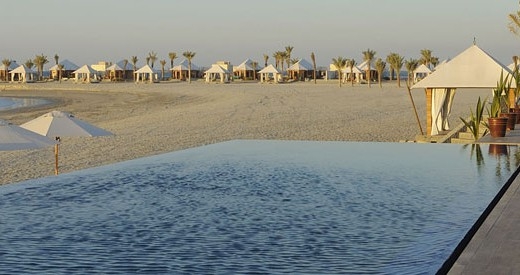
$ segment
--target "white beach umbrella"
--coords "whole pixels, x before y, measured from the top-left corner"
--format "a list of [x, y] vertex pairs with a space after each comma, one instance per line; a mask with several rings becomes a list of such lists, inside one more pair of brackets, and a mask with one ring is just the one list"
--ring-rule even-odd
[[24, 150], [27, 149], [37, 149], [42, 148], [56, 144], [56, 142], [52, 140], [47, 137], [45, 137], [3, 120], [0, 120], [0, 151]]
[[82, 137], [107, 136], [114, 135], [110, 132], [92, 125], [76, 118], [70, 113], [59, 111], [52, 111], [21, 125], [21, 127], [47, 137], [54, 138], [58, 141], [55, 146], [55, 173], [58, 174], [58, 157], [60, 137]]

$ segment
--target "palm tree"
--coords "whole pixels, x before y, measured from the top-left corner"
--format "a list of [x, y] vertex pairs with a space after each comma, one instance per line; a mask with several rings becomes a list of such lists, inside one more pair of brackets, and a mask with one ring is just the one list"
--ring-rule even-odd
[[5, 76], [4, 74], [4, 81], [8, 81], [8, 77], [9, 67], [10, 66], [12, 61], [9, 59], [4, 59], [2, 60], [2, 64], [3, 64], [5, 69], [4, 72]]
[[58, 65], [59, 63], [59, 58], [58, 54], [55, 54], [54, 59], [55, 61], [55, 65]]
[[63, 64], [59, 64], [57, 65], [59, 76], [59, 83], [61, 83], [62, 79], [63, 72], [64, 66]]
[[341, 87], [341, 81], [342, 83], [341, 75], [342, 69], [346, 66], [347, 60], [347, 59], [340, 56], [336, 58], [333, 58], [332, 60], [332, 64], [337, 68], [338, 72], [339, 87]]
[[177, 54], [175, 52], [171, 52], [167, 55], [169, 55], [170, 63], [170, 69], [173, 69], [174, 61], [177, 57]]
[[511, 32], [516, 35], [520, 35], [520, 10], [508, 15], [509, 21], [508, 27]]
[[420, 51], [421, 55], [420, 63], [425, 65], [426, 66], [431, 69], [430, 65], [432, 60], [432, 51], [428, 49], [424, 49]]
[[403, 65], [404, 59], [405, 58], [396, 53], [390, 53], [388, 57], [387, 56], [387, 61], [390, 65], [392, 69], [396, 72], [397, 79], [397, 83], [398, 87], [402, 87], [400, 85], [400, 75], [401, 69]]
[[148, 62], [148, 58], [151, 62], [151, 66], [152, 70], [154, 68], [154, 64], [157, 59], [157, 53], [156, 53], [152, 51], [153, 52], [150, 52], [147, 58], [147, 64]]
[[283, 73], [284, 69], [284, 62], [287, 58], [287, 52], [280, 52], [280, 56], [281, 70]]
[[133, 65], [133, 77], [134, 83], [136, 79], [134, 78], [136, 77], [135, 73], [137, 69], [136, 65], [138, 61], [138, 57], [136, 56], [132, 56], [131, 59], [130, 59]]
[[191, 60], [195, 57], [196, 53], [194, 52], [189, 51], [185, 51], [183, 54], [183, 55], [188, 61], [188, 80], [189, 82], [187, 83], [191, 83]]
[[367, 70], [366, 74], [367, 76], [368, 86], [370, 89], [371, 85], [371, 63], [374, 58], [376, 54], [376, 52], [372, 50], [368, 49], [366, 50], [368, 51], [363, 51], [363, 55], [364, 59], [367, 63]]
[[254, 61], [252, 61], [251, 64], [251, 66], [253, 70], [253, 80], [256, 80], [256, 71], [258, 66], [258, 62]]
[[124, 59], [123, 62], [123, 81], [126, 81], [126, 68], [129, 62], [128, 59]]
[[408, 75], [407, 84], [409, 86], [411, 86], [413, 75], [413, 73], [417, 68], [419, 64], [419, 60], [410, 58], [409, 60], [405, 61], [405, 66], [407, 70], [408, 73], [406, 74]]
[[165, 68], [166, 60], [162, 60], [160, 61], [161, 67], [161, 80], [165, 80], [164, 79]]
[[42, 54], [40, 55], [36, 55], [36, 56], [33, 62], [34, 62], [37, 68], [40, 81], [43, 77], [43, 67], [48, 61], [47, 57]]
[[354, 84], [353, 71], [354, 66], [356, 66], [356, 61], [353, 59], [348, 59], [346, 65], [347, 66], [349, 67], [350, 71], [350, 76], [351, 86], [355, 85]]
[[391, 53], [386, 57], [386, 61], [389, 65], [390, 69], [390, 80], [392, 80], [394, 79], [395, 67], [394, 69], [395, 58], [397, 54], [395, 53]]
[[268, 64], [269, 55], [265, 54], [263, 54], [264, 63], [264, 67], [267, 67], [268, 66], [267, 62]]
[[144, 59], [146, 59], [146, 63], [149, 67], [150, 65], [150, 59], [151, 59], [149, 56]]
[[435, 68], [439, 63], [439, 58], [437, 57], [432, 57], [431, 60], [432, 67]]
[[288, 69], [293, 63], [294, 65], [294, 62], [292, 62], [291, 57], [292, 52], [294, 48], [293, 46], [286, 46], [285, 49], [286, 56], [285, 59], [287, 63], [287, 64]]
[[282, 52], [278, 51], [276, 51], [273, 55], [273, 56], [275, 59], [275, 67], [278, 68], [279, 68], [280, 60], [282, 60]]
[[313, 78], [315, 85], [316, 83], [316, 71], [317, 73], [316, 67], [316, 63], [315, 56], [314, 52], [311, 52], [311, 59], [313, 63]]
[[386, 63], [380, 58], [378, 58], [375, 63], [375, 67], [378, 73], [378, 80], [380, 88], [382, 88], [382, 85], [381, 80], [383, 72], [386, 66]]
[[32, 68], [34, 65], [33, 61], [30, 59], [29, 59], [23, 64], [26, 64], [24, 65], [30, 69], [32, 69]]

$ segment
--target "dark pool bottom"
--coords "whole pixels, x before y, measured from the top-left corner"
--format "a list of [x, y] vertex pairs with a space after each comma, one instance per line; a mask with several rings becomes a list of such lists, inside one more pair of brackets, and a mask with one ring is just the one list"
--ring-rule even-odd
[[222, 143], [6, 186], [0, 188], [0, 273], [91, 273], [114, 274], [143, 273], [195, 273], [228, 274], [245, 273], [372, 274], [389, 273], [400, 274], [435, 273], [441, 266], [513, 172], [518, 153], [516, 147], [505, 147], [504, 153], [499, 154], [487, 147], [428, 144], [272, 141], [232, 141]]

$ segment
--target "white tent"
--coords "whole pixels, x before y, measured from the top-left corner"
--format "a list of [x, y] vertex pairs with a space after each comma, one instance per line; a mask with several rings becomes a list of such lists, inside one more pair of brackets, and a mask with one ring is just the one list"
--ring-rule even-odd
[[148, 65], [145, 65], [136, 71], [135, 74], [136, 83], [142, 82], [143, 83], [148, 82], [150, 83], [159, 82], [158, 76], [158, 72], [153, 69]]
[[[439, 67], [433, 72], [419, 82], [412, 86], [412, 89], [425, 89], [427, 102], [426, 105], [432, 107], [427, 109], [427, 135], [437, 135], [440, 131], [449, 130], [449, 125], [448, 120], [451, 110], [456, 88], [495, 88], [502, 72], [506, 75], [512, 73], [510, 70], [476, 45], [472, 45], [464, 51], [448, 62]], [[517, 87], [513, 81], [512, 88]]]
[[[79, 66], [72, 62], [66, 59], [58, 63], [62, 65], [63, 65], [63, 77], [71, 77], [74, 72], [75, 71], [79, 69]], [[53, 66], [49, 68], [51, 78], [55, 79], [59, 77], [59, 70], [58, 65], [53, 65]]]
[[313, 65], [304, 59], [300, 59], [299, 61], [291, 65], [287, 70], [290, 79], [304, 80], [307, 77], [312, 77], [313, 69]]
[[24, 65], [20, 65], [20, 66], [10, 71], [11, 81], [12, 82], [18, 81], [19, 82], [23, 82], [30, 83], [35, 81], [37, 77], [35, 72], [31, 69]]
[[[343, 82], [347, 82], [349, 80], [356, 81], [358, 84], [360, 81], [362, 72], [357, 66], [353, 66], [351, 71], [351, 66], [347, 66], [341, 71], [344, 73]], [[353, 75], [351, 77], [351, 72], [352, 72]]]
[[253, 78], [255, 75], [255, 71], [262, 69], [259, 63], [257, 62], [256, 61], [256, 66], [253, 66], [254, 61], [250, 59], [246, 59], [246, 60], [237, 66], [233, 66], [233, 73], [237, 76], [245, 79], [246, 78]]
[[80, 82], [87, 83], [94, 82], [99, 82], [99, 78], [97, 74], [98, 72], [88, 65], [84, 65], [72, 73], [75, 75], [75, 81], [76, 83]]
[[275, 83], [277, 83], [280, 81], [282, 72], [276, 68], [271, 64], [268, 65], [268, 66], [263, 69], [259, 71], [261, 84], [262, 83], [265, 82], [270, 82], [271, 80]]
[[4, 64], [0, 64], [0, 79], [2, 79], [6, 81], [8, 81], [9, 77], [8, 73], [12, 70], [20, 66], [20, 65], [17, 64], [16, 61], [12, 60], [6, 71], [6, 67]]
[[[177, 65], [170, 69], [172, 72], [172, 78], [177, 79], [184, 79], [188, 78], [189, 68], [189, 60], [185, 59]], [[198, 66], [192, 62], [191, 66], [191, 70], [192, 76], [194, 75], [198, 75], [199, 71], [201, 70], [199, 66]]]
[[425, 64], [421, 64], [417, 69], [413, 71], [413, 82], [416, 83], [425, 77], [432, 72]]
[[222, 68], [221, 66], [217, 64], [213, 64], [210, 69], [206, 70], [205, 73], [205, 81], [209, 83], [209, 82], [213, 82], [218, 81], [222, 83], [226, 83], [230, 81], [231, 73], [231, 72], [226, 69]]

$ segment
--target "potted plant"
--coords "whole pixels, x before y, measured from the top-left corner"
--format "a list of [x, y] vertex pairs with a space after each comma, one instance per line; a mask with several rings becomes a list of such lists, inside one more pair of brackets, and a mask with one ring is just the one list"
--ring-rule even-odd
[[486, 125], [492, 137], [504, 137], [506, 133], [508, 117], [501, 117], [501, 114], [505, 105], [505, 101], [504, 99], [507, 82], [508, 77], [504, 80], [502, 71], [500, 79], [497, 83], [497, 87], [493, 91], [493, 97], [490, 105], [488, 109], [488, 122]]
[[480, 97], [479, 96], [476, 107], [474, 113], [471, 109], [470, 111], [471, 115], [467, 121], [461, 117], [460, 118], [466, 127], [472, 134], [476, 142], [481, 136], [486, 135], [487, 131], [487, 128], [481, 135], [480, 131], [480, 127], [483, 123], [484, 113], [485, 104], [487, 101], [482, 102]]

